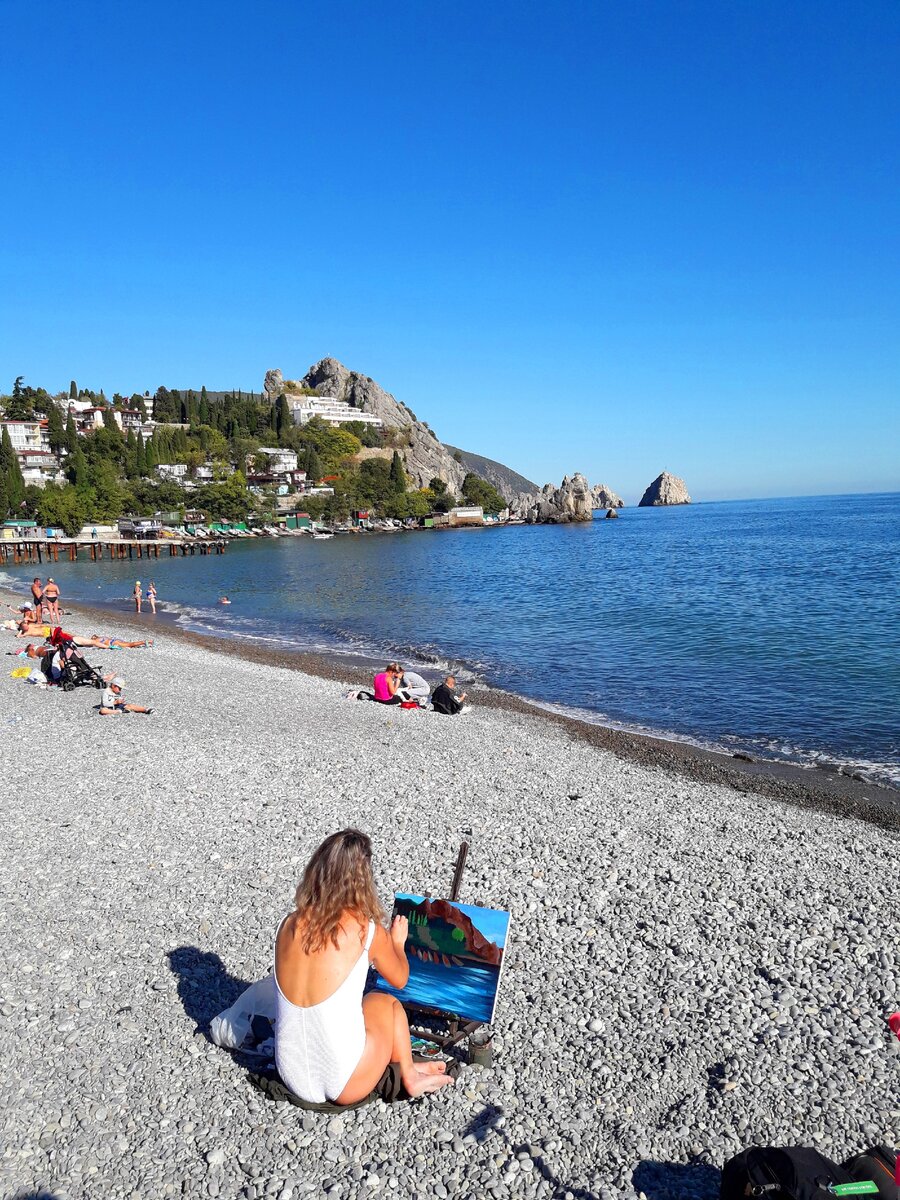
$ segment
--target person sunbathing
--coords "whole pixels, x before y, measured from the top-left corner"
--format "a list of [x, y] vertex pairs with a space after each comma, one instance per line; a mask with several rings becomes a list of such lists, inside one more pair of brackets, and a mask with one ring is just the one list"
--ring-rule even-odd
[[103, 637], [95, 634], [87, 638], [73, 637], [75, 644], [83, 647], [88, 646], [103, 649], [153, 648], [153, 639], [138, 641], [128, 641], [112, 637]]
[[387, 931], [372, 875], [370, 838], [359, 830], [349, 829], [331, 835], [315, 851], [296, 890], [294, 910], [284, 918], [276, 934], [274, 973], [276, 1010], [275, 1041], [277, 1066], [284, 1084], [306, 1102], [351, 1104], [369, 1095], [390, 1062], [399, 1064], [402, 1082], [411, 1097], [432, 1092], [452, 1083], [443, 1062], [413, 1063], [407, 1017], [399, 1001], [383, 992], [362, 993], [370, 964], [395, 988], [405, 987], [410, 973], [405, 948], [408, 920], [399, 916]]

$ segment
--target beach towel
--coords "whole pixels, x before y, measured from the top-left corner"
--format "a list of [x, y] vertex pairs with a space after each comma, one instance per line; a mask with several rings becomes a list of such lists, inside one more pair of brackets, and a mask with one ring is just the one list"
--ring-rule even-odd
[[31, 674], [31, 668], [26, 666], [15, 667], [10, 673], [10, 676], [15, 679], [27, 679]]

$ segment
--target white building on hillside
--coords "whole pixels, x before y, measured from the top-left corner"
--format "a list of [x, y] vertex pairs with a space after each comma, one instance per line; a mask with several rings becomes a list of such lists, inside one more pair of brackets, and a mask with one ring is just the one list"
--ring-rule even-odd
[[316, 417], [331, 425], [336, 426], [346, 422], [354, 421], [378, 427], [384, 426], [381, 418], [356, 408], [345, 402], [332, 397], [305, 396], [301, 397], [289, 397], [285, 400], [291, 412], [294, 424], [303, 426]]
[[48, 482], [63, 482], [65, 477], [60, 467], [59, 458], [48, 451], [36, 450], [18, 450], [17, 455], [25, 485], [33, 484], [42, 487]]
[[178, 482], [182, 482], [187, 477], [188, 468], [186, 464], [180, 463], [176, 464], [159, 464], [156, 468], [156, 473], [159, 478]]
[[24, 421], [10, 420], [0, 422], [0, 426], [7, 430], [13, 450], [17, 452], [22, 451], [49, 451], [49, 440], [46, 420], [36, 421]]
[[274, 474], [284, 474], [296, 471], [298, 466], [297, 453], [293, 450], [282, 448], [260, 447], [257, 453], [269, 457], [269, 471]]

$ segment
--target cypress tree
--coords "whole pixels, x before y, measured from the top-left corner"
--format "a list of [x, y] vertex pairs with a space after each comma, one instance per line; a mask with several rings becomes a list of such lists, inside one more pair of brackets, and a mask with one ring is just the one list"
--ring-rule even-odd
[[58, 453], [64, 447], [66, 438], [60, 410], [58, 405], [54, 402], [50, 407], [48, 414], [48, 437], [50, 448], [54, 453]]
[[136, 437], [136, 446], [135, 455], [136, 473], [139, 478], [144, 478], [147, 474], [147, 458], [142, 435], [139, 430]]
[[76, 382], [73, 379], [70, 383], [69, 392], [69, 398], [73, 400], [77, 400], [78, 396], [78, 390]]
[[73, 414], [70, 412], [68, 416], [65, 428], [65, 446], [68, 453], [74, 452], [77, 444], [77, 432]]
[[315, 483], [321, 479], [324, 472], [318, 454], [313, 446], [309, 446], [304, 459], [303, 468], [306, 472], [308, 481]]
[[389, 478], [393, 489], [398, 495], [406, 492], [407, 482], [399, 452], [395, 449], [392, 458]]

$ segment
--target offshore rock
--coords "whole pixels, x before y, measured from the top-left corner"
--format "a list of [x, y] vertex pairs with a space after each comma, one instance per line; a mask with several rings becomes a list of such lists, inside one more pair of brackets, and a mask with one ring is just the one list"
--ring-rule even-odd
[[519, 495], [512, 508], [529, 523], [566, 523], [592, 520], [594, 506], [592, 489], [586, 478], [579, 472], [570, 477], [565, 476], [559, 488], [547, 483], [538, 493]]
[[280, 369], [271, 369], [266, 372], [264, 383], [264, 390], [268, 398], [273, 401], [284, 391], [283, 377]]
[[360, 410], [380, 417], [387, 429], [399, 431], [394, 444], [403, 457], [405, 471], [418, 487], [427, 487], [433, 477], [443, 479], [450, 494], [459, 495], [466, 471], [426, 424], [418, 420], [412, 410], [388, 393], [369, 377], [350, 370], [334, 358], [324, 358], [312, 367], [302, 381], [303, 386], [315, 390], [319, 395], [332, 397], [345, 401]]
[[665, 506], [691, 504], [691, 499], [686, 487], [684, 480], [667, 472], [663, 472], [648, 486], [639, 502], [639, 506]]
[[606, 509], [623, 508], [625, 505], [623, 500], [605, 484], [597, 484], [592, 490], [593, 504], [595, 509]]

